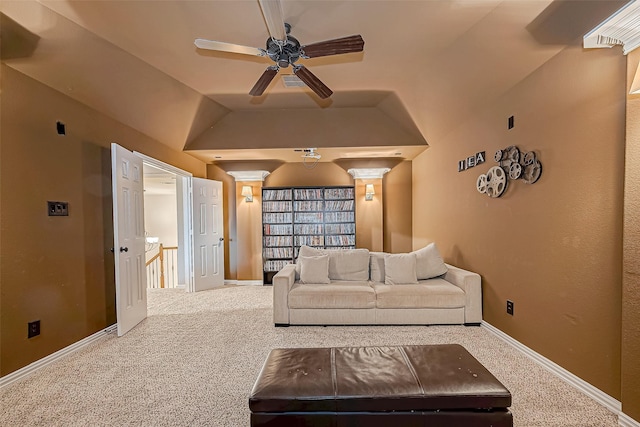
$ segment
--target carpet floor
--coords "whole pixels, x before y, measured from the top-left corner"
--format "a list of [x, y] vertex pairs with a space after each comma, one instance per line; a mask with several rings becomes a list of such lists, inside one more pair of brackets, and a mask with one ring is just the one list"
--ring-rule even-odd
[[617, 416], [559, 379], [481, 327], [447, 326], [359, 326], [274, 328], [272, 321], [271, 287], [247, 286], [226, 286], [220, 289], [191, 294], [175, 289], [149, 290], [149, 317], [122, 338], [110, 335], [0, 390], [0, 426], [249, 426], [248, 397], [268, 352], [273, 348], [457, 343], [462, 345], [492, 372], [512, 393], [514, 425], [522, 427], [586, 426], [601, 427], [617, 427]]

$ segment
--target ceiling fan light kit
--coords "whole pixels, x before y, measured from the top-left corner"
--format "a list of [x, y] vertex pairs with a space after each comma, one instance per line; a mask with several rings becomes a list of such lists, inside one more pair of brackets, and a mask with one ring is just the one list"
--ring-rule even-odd
[[303, 65], [293, 65], [301, 58], [305, 59], [364, 51], [364, 41], [361, 35], [355, 35], [303, 45], [294, 37], [290, 35], [291, 26], [284, 21], [280, 0], [259, 0], [260, 5], [265, 22], [270, 35], [266, 42], [266, 49], [237, 45], [230, 43], [200, 39], [195, 39], [195, 45], [201, 49], [220, 51], [257, 56], [265, 56], [274, 61], [276, 65], [269, 66], [263, 73], [248, 94], [255, 96], [261, 96], [281, 68], [293, 67], [294, 74], [322, 99], [328, 98], [333, 92], [317, 77]]

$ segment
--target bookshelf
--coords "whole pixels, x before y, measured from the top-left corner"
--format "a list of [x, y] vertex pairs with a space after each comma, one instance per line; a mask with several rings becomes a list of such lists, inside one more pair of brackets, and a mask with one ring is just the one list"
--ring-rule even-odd
[[263, 241], [263, 260], [264, 284], [271, 283], [272, 277], [285, 265], [293, 262], [301, 245], [327, 249], [346, 249], [355, 248], [355, 187], [340, 187], [306, 187], [262, 188]]

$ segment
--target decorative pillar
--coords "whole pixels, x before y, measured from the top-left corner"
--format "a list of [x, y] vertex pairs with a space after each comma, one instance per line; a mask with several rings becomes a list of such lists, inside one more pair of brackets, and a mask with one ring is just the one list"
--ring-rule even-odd
[[[387, 168], [354, 168], [348, 169], [348, 173], [352, 175], [355, 181], [356, 225], [356, 241], [357, 247], [379, 252], [383, 251], [384, 243], [383, 214], [383, 189], [382, 182], [383, 176], [391, 169]], [[373, 192], [367, 190], [373, 190]]]
[[232, 171], [226, 172], [235, 178], [236, 184], [236, 214], [237, 234], [236, 238], [237, 254], [237, 284], [263, 285], [262, 252], [262, 186], [264, 179], [270, 172], [262, 170], [256, 171]]

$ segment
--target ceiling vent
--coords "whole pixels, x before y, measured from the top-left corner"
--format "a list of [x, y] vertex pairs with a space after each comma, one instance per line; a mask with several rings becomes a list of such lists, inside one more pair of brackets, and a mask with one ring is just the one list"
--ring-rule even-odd
[[630, 2], [594, 29], [584, 36], [582, 45], [586, 48], [609, 48], [615, 45], [622, 45], [625, 56], [640, 45], [640, 1], [635, 0]]
[[285, 87], [301, 87], [305, 86], [305, 84], [300, 78], [295, 75], [283, 75], [282, 77], [283, 83]]

